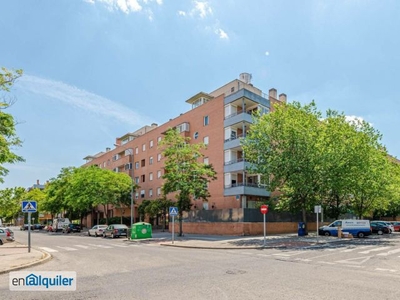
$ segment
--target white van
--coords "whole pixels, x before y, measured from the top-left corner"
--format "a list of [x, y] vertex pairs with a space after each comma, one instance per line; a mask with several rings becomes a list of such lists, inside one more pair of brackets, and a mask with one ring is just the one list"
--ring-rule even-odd
[[369, 220], [355, 220], [350, 219], [346, 220], [337, 220], [326, 226], [319, 227], [319, 235], [332, 236], [338, 236], [338, 227], [341, 227], [342, 232], [348, 232], [357, 237], [362, 238], [366, 236], [371, 235], [371, 229]]
[[54, 220], [53, 218], [52, 231], [55, 232], [60, 231], [62, 230], [64, 226], [66, 226], [70, 224], [70, 222], [69, 218], [55, 218]]

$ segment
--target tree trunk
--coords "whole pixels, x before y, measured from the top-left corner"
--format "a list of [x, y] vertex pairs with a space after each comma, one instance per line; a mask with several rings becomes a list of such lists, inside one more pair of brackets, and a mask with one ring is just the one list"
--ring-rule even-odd
[[108, 205], [105, 204], [103, 205], [104, 207], [105, 216], [106, 220], [106, 224], [108, 225], [108, 212], [106, 206]]
[[182, 223], [183, 215], [182, 210], [179, 210], [179, 236], [183, 236], [183, 223], [182, 225], [183, 221]]

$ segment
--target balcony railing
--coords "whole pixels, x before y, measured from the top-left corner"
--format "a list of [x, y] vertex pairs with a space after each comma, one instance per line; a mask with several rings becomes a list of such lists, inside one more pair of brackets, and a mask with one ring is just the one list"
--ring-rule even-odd
[[235, 159], [227, 162], [224, 162], [224, 165], [230, 165], [235, 163], [242, 162], [244, 161], [245, 163], [245, 161], [244, 158], [237, 158], [239, 159]]
[[233, 117], [241, 114], [246, 113], [251, 115], [253, 112], [254, 111], [238, 111], [240, 112], [235, 112], [225, 117], [224, 120], [226, 120]]
[[237, 187], [244, 186], [250, 187], [263, 188], [265, 187], [265, 184], [257, 183], [249, 183], [241, 182], [239, 183], [234, 183], [229, 185], [225, 185], [225, 189]]
[[237, 134], [237, 135], [228, 139], [225, 139], [224, 141], [225, 143], [230, 141], [235, 140], [239, 138], [246, 137], [246, 134]]

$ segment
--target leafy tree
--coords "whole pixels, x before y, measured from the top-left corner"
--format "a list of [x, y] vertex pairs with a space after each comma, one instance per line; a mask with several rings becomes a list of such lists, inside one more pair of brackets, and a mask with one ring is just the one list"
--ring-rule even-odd
[[[8, 175], [8, 170], [2, 165], [6, 163], [12, 164], [24, 161], [24, 159], [13, 152], [13, 148], [22, 146], [22, 143], [16, 133], [16, 123], [12, 115], [4, 112], [13, 102], [8, 100], [5, 95], [2, 95], [0, 101], [0, 183], [4, 182], [4, 176]], [[0, 72], [0, 92], [9, 92], [15, 80], [22, 75], [22, 70], [10, 71], [3, 67]]]
[[281, 191], [277, 208], [293, 211], [302, 211], [303, 221], [306, 222], [306, 213], [317, 202], [318, 187], [320, 183], [320, 156], [318, 138], [321, 133], [321, 114], [317, 110], [314, 102], [303, 106], [299, 102], [277, 105], [274, 111], [268, 114], [256, 116], [248, 134], [242, 143], [246, 160], [252, 163], [252, 171], [261, 175], [268, 189], [272, 191]]
[[16, 221], [21, 212], [21, 203], [25, 198], [26, 193], [24, 188], [20, 187], [16, 187], [12, 188], [7, 188], [3, 190], [0, 190], [0, 217], [2, 217], [5, 222], [9, 222], [13, 220]]
[[151, 200], [146, 200], [146, 199], [141, 202], [142, 203], [138, 206], [139, 220], [141, 221], [145, 218], [146, 214], [147, 207], [151, 205]]
[[39, 223], [39, 212], [41, 212], [43, 211], [41, 207], [41, 205], [46, 196], [44, 191], [41, 190], [37, 188], [33, 189], [32, 189], [25, 193], [24, 197], [25, 199], [23, 200], [31, 200], [36, 201], [37, 205], [37, 212], [31, 214], [31, 218], [36, 218], [34, 219], [38, 222], [35, 223]]
[[216, 173], [212, 165], [205, 164], [198, 161], [205, 156], [200, 151], [206, 147], [203, 143], [195, 144], [190, 144], [190, 138], [185, 138], [176, 129], [169, 129], [166, 133], [165, 138], [161, 141], [160, 146], [162, 149], [162, 153], [165, 159], [164, 168], [165, 172], [162, 177], [165, 181], [162, 187], [163, 193], [166, 196], [171, 193], [176, 193], [177, 205], [179, 212], [180, 231], [178, 235], [182, 236], [182, 217], [183, 211], [188, 211], [191, 206], [191, 199], [196, 197], [206, 201], [210, 195], [208, 189], [208, 183], [212, 180], [216, 180]]

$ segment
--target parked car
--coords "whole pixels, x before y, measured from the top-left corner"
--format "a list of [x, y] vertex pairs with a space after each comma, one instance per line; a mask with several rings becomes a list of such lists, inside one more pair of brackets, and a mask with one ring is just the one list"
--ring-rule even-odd
[[338, 236], [338, 228], [340, 227], [343, 232], [348, 232], [357, 237], [362, 238], [367, 236], [371, 234], [371, 229], [369, 220], [358, 220], [346, 219], [344, 220], [337, 220], [328, 225], [320, 227], [318, 233], [319, 235], [332, 236]]
[[0, 227], [0, 245], [2, 245], [7, 242], [11, 242], [14, 241], [14, 232], [10, 229], [6, 227]]
[[120, 224], [110, 224], [103, 232], [103, 236], [104, 238], [109, 236], [112, 238], [123, 236], [127, 236], [128, 228], [126, 225]]
[[400, 232], [400, 222], [396, 221], [392, 221], [394, 222], [391, 222], [394, 227], [394, 230]]
[[[20, 229], [21, 231], [26, 230], [30, 229], [29, 228], [29, 224], [25, 224], [21, 226]], [[35, 225], [31, 224], [31, 230], [34, 230], [34, 226]]]
[[383, 224], [389, 227], [390, 231], [390, 233], [394, 232], [394, 228], [393, 224], [392, 224], [389, 222], [381, 220], [374, 220], [370, 222], [375, 222], [373, 223], [377, 222], [381, 224]]
[[377, 233], [379, 235], [385, 234], [389, 234], [390, 232], [390, 228], [384, 224], [379, 222], [371, 222], [371, 227], [372, 233]]
[[69, 224], [64, 226], [62, 230], [63, 233], [80, 232], [81, 232], [81, 226], [79, 224], [75, 224], [71, 223]]
[[106, 225], [97, 225], [93, 226], [90, 230], [89, 228], [88, 235], [89, 236], [94, 236], [92, 235], [96, 236], [94, 237], [101, 236], [103, 235], [103, 231], [109, 226]]
[[33, 224], [34, 231], [35, 230], [42, 230], [44, 227], [44, 225], [40, 224]]

